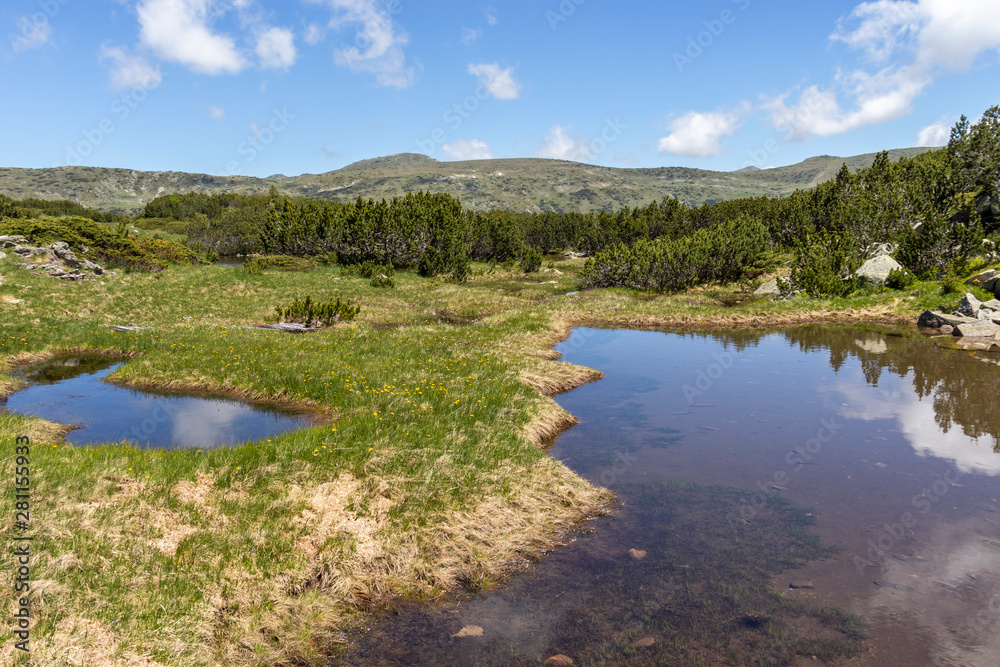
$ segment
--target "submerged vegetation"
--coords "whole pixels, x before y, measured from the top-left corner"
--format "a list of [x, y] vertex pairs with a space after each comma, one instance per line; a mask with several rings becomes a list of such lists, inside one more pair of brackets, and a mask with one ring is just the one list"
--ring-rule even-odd
[[[29, 271], [12, 255], [0, 261], [0, 357], [5, 367], [74, 350], [113, 353], [130, 359], [112, 378], [132, 386], [229, 394], [315, 409], [328, 422], [265, 441], [214, 451], [141, 451], [118, 442], [96, 447], [69, 447], [60, 438], [63, 427], [28, 417], [0, 414], [4, 438], [31, 436], [34, 477], [32, 528], [41, 549], [33, 568], [37, 597], [33, 659], [40, 665], [98, 660], [169, 665], [320, 665], [344, 642], [344, 630], [397, 597], [434, 598], [452, 589], [483, 590], [502, 580], [512, 563], [536, 556], [587, 517], [605, 511], [610, 497], [544, 454], [541, 444], [574, 421], [548, 397], [597, 377], [591, 370], [553, 362], [550, 347], [575, 324], [706, 326], [780, 324], [825, 319], [911, 320], [919, 310], [954, 302], [953, 286], [961, 275], [993, 261], [979, 240], [997, 234], [996, 109], [975, 126], [960, 122], [947, 149], [896, 162], [880, 158], [873, 167], [783, 199], [755, 198], [692, 208], [670, 198], [639, 208], [582, 215], [469, 211], [447, 195], [414, 194], [388, 201], [322, 202], [279, 195], [174, 195], [151, 202], [141, 218], [97, 220], [68, 205], [40, 209], [0, 197], [0, 234], [25, 235], [34, 243], [60, 242], [129, 271], [69, 285]], [[794, 609], [764, 595], [740, 603], [746, 614], [718, 627], [735, 632], [738, 656], [754, 654], [762, 627], [769, 637], [786, 638], [782, 618], [807, 615], [853, 640], [857, 620], [837, 612]], [[897, 292], [853, 284], [849, 274], [873, 243], [895, 243], [907, 273], [892, 279]], [[729, 309], [732, 297], [783, 267], [807, 294], [785, 302], [748, 301]], [[851, 646], [826, 644], [822, 634], [784, 642], [774, 665], [796, 654], [846, 654]], [[248, 328], [275, 316], [332, 324], [321, 332], [297, 336]], [[229, 254], [253, 255], [242, 270], [198, 262]], [[781, 545], [820, 555], [797, 527]], [[148, 236], [183, 231], [186, 242]], [[116, 333], [113, 324], [142, 328]], [[779, 553], [769, 568], [787, 565]], [[5, 640], [3, 660], [15, 660]]]

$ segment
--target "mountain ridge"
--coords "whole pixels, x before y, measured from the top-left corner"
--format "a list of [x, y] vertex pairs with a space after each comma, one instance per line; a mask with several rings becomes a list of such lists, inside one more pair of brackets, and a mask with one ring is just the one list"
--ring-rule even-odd
[[[187, 192], [234, 192], [246, 194], [265, 192], [273, 186], [286, 195], [345, 201], [361, 197], [378, 199], [402, 196], [411, 191], [428, 191], [453, 195], [473, 210], [503, 209], [534, 212], [585, 212], [639, 206], [671, 196], [693, 206], [742, 197], [787, 195], [797, 189], [807, 189], [834, 177], [844, 163], [853, 170], [871, 165], [876, 153], [848, 157], [816, 156], [786, 167], [720, 172], [685, 167], [617, 168], [541, 158], [507, 158], [450, 162], [442, 162], [422, 154], [404, 153], [361, 160], [327, 173], [290, 176], [278, 174], [262, 178], [243, 176], [219, 176], [173, 171], [149, 171], [96, 167], [60, 167], [44, 169], [0, 168], [0, 194], [16, 198], [69, 199], [99, 210], [127, 213], [139, 212], [146, 202], [160, 195]], [[888, 151], [891, 159], [911, 157], [934, 148], [907, 148]]]

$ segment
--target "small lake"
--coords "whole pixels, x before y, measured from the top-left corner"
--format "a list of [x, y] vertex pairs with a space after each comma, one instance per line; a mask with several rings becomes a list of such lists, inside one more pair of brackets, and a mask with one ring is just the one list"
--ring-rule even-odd
[[41, 417], [48, 420], [77, 427], [64, 437], [68, 442], [76, 444], [112, 443], [127, 440], [140, 447], [167, 449], [180, 448], [208, 448], [270, 437], [283, 432], [308, 425], [310, 421], [305, 414], [250, 404], [234, 400], [133, 390], [109, 383], [104, 379], [122, 364], [122, 360], [99, 355], [83, 355], [57, 358], [24, 370], [22, 374], [32, 385], [7, 397], [0, 405], [11, 412]]
[[442, 603], [404, 607], [396, 615], [374, 619], [336, 664], [435, 665], [439, 664], [536, 665], [561, 654], [577, 664], [650, 665], [952, 665], [994, 667], [1000, 654], [1000, 418], [1000, 354], [944, 350], [906, 330], [820, 325], [769, 332], [672, 333], [581, 328], [556, 348], [566, 361], [602, 370], [607, 376], [556, 399], [582, 422], [559, 437], [549, 453], [585, 477], [614, 491], [624, 506], [616, 516], [601, 519], [494, 592], [456, 596]]

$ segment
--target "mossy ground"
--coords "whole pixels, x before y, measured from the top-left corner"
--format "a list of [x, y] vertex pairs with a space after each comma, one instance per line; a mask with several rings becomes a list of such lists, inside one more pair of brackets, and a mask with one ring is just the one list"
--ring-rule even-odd
[[[584, 517], [601, 511], [610, 497], [544, 454], [539, 443], [574, 421], [547, 396], [596, 378], [596, 372], [555, 362], [550, 346], [577, 324], [699, 327], [772, 325], [817, 320], [913, 320], [920, 310], [950, 299], [936, 285], [919, 285], [910, 293], [884, 292], [843, 300], [799, 299], [725, 307], [736, 288], [707, 289], [675, 296], [655, 296], [619, 290], [594, 290], [573, 295], [582, 261], [558, 262], [561, 273], [507, 274], [479, 265], [471, 282], [459, 285], [397, 272], [395, 289], [374, 288], [368, 280], [325, 266], [308, 273], [266, 272], [253, 276], [238, 268], [176, 265], [156, 274], [134, 273], [70, 283], [32, 274], [9, 257], [0, 265], [0, 362], [6, 367], [68, 351], [97, 351], [131, 358], [111, 379], [139, 387], [187, 389], [311, 407], [326, 415], [325, 423], [261, 442], [220, 450], [147, 451], [121, 444], [75, 447], [62, 443], [60, 426], [17, 415], [0, 415], [4, 458], [12, 475], [14, 436], [28, 434], [32, 441], [32, 529], [34, 535], [32, 664], [243, 665], [319, 664], [362, 610], [399, 596], [432, 597], [457, 587], [488, 587], [501, 579], [508, 564], [545, 548]], [[362, 304], [359, 318], [315, 334], [297, 336], [245, 328], [265, 322], [277, 306], [308, 295], [319, 300], [350, 299]], [[12, 611], [12, 566], [0, 572], [3, 606]], [[0, 631], [3, 661], [17, 661], [7, 624]], [[111, 325], [154, 327], [146, 331], [113, 332]], [[16, 533], [10, 521], [2, 530], [8, 544]], [[19, 383], [8, 375], [1, 389], [11, 392]], [[8, 483], [4, 496], [13, 509], [14, 488]]]

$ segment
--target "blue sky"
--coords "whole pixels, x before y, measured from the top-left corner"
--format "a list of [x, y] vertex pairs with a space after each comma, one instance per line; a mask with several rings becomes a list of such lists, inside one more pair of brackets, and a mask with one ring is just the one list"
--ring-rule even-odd
[[415, 151], [443, 160], [514, 157], [551, 157], [617, 167], [687, 166], [720, 170], [792, 164], [813, 155], [851, 155], [889, 148], [942, 144], [961, 113], [974, 118], [999, 101], [1000, 5], [993, 0], [889, 0], [811, 3], [753, 0], [625, 2], [558, 0], [478, 2], [387, 0], [6, 0], [0, 12], [2, 76], [0, 166], [42, 168], [69, 164], [259, 176], [326, 172], [368, 157]]

